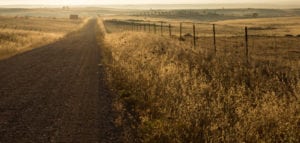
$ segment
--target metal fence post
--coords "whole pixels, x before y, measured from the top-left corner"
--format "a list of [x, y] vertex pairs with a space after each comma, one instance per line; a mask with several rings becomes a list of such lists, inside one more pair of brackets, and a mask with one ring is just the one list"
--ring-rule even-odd
[[194, 49], [196, 46], [196, 28], [194, 23], [193, 25], [193, 41]]
[[161, 22], [161, 36], [163, 36], [163, 22]]
[[182, 39], [182, 23], [180, 23], [180, 39]]
[[171, 37], [172, 36], [171, 25], [170, 23], [169, 25], [169, 36]]
[[248, 43], [248, 27], [245, 27], [245, 49], [246, 59], [247, 65], [249, 62], [249, 56]]
[[217, 51], [216, 40], [216, 33], [215, 24], [213, 24], [213, 39], [214, 49], [215, 55]]

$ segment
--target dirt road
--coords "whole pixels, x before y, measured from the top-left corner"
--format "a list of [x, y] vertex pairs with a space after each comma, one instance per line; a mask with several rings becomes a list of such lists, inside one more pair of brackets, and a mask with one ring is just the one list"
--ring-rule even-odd
[[69, 35], [57, 42], [16, 56], [2, 61], [0, 61], [0, 142], [6, 143], [11, 142], [85, 142], [89, 143], [96, 142], [117, 142], [113, 134], [117, 132], [112, 123], [113, 114], [111, 110], [111, 98], [109, 94], [99, 90], [99, 79], [97, 66], [100, 62], [100, 54], [101, 50], [96, 40], [97, 22], [95, 19], [89, 21], [82, 29]]

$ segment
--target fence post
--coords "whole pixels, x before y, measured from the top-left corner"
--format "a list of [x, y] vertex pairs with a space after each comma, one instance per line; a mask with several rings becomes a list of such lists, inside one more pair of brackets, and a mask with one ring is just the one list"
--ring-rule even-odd
[[146, 26], [144, 22], [143, 26], [145, 33], [146, 31]]
[[246, 25], [245, 30], [245, 48], [246, 52], [245, 50], [246, 54], [245, 52], [246, 56], [246, 61], [248, 65], [249, 61], [249, 57], [248, 44], [248, 28]]
[[163, 22], [161, 20], [161, 36], [163, 36]]
[[172, 36], [171, 25], [170, 23], [169, 25], [169, 36], [171, 37]]
[[196, 46], [196, 31], [195, 24], [193, 24], [193, 41], [194, 49]]
[[131, 23], [132, 27], [132, 33], [134, 30], [134, 23], [133, 22]]
[[182, 23], [180, 23], [180, 39], [182, 39]]
[[153, 24], [154, 34], [156, 34], [156, 23]]
[[215, 24], [213, 24], [213, 39], [214, 49], [215, 55], [217, 51], [216, 42], [216, 33]]
[[151, 31], [151, 25], [152, 24], [148, 23], [148, 28], [150, 34]]
[[154, 23], [154, 34], [156, 34], [156, 23]]

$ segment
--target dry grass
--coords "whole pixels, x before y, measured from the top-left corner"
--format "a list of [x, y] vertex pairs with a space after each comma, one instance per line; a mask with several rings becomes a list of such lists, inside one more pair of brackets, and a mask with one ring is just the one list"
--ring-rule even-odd
[[[108, 81], [112, 89], [119, 94], [119, 98], [115, 101], [115, 109], [122, 113], [115, 123], [123, 127], [124, 134], [123, 138], [127, 142], [299, 142], [300, 109], [299, 105], [300, 93], [300, 65], [297, 44], [300, 39], [282, 37], [278, 38], [276, 43], [270, 44], [275, 39], [266, 37], [254, 39], [252, 47], [250, 64], [245, 64], [244, 49], [243, 41], [235, 37], [219, 37], [218, 52], [215, 57], [212, 53], [211, 41], [202, 37], [201, 45], [193, 49], [189, 40], [181, 42], [177, 39], [139, 32], [113, 32], [106, 35], [106, 41], [110, 46], [113, 62], [108, 64]], [[282, 56], [285, 51], [294, 51], [294, 57]], [[111, 25], [106, 25], [109, 30]]]
[[[294, 64], [299, 64], [300, 52], [298, 45], [300, 37], [295, 34], [300, 28], [295, 27], [300, 21], [293, 17], [291, 18], [271, 18], [255, 19], [239, 20], [223, 21], [217, 22], [216, 29], [216, 41], [217, 53], [221, 56], [228, 56], [226, 55], [244, 57], [245, 49], [245, 28], [241, 25], [246, 25], [248, 22], [249, 47], [250, 57], [256, 60], [259, 59], [278, 60], [282, 62], [290, 62]], [[214, 48], [213, 44], [212, 23], [202, 23], [200, 24], [196, 24], [196, 45], [195, 49], [201, 52], [205, 52], [206, 54], [211, 53]], [[106, 26], [106, 31], [109, 33], [118, 33], [126, 31], [132, 31], [132, 27], [131, 22], [135, 20], [127, 21], [121, 18], [112, 21], [106, 18], [104, 22]], [[193, 32], [191, 28], [191, 23], [184, 23], [183, 26], [182, 35], [184, 39], [184, 44], [189, 47], [193, 48]], [[154, 29], [152, 25], [149, 32], [149, 25], [145, 29], [141, 26], [138, 31], [135, 26], [133, 31], [150, 33], [154, 34]], [[179, 25], [172, 28], [172, 37], [174, 40], [179, 37]], [[156, 32], [157, 37], [161, 35], [161, 31], [159, 23], [157, 23]], [[167, 37], [169, 34], [168, 27], [163, 27], [163, 35]], [[271, 27], [275, 21], [287, 21], [285, 26], [284, 23], [280, 22], [275, 26]], [[140, 19], [138, 19], [134, 22], [141, 23]], [[293, 25], [295, 29], [291, 29], [290, 25]], [[294, 33], [289, 35], [287, 32]]]
[[[299, 17], [265, 18], [251, 19], [247, 19], [229, 20], [212, 22], [198, 21], [188, 21], [184, 20], [180, 21], [179, 20], [157, 19], [158, 18], [150, 19], [141, 18], [133, 19], [136, 17], [108, 16], [103, 19], [106, 21], [115, 20], [129, 22], [129, 25], [121, 27], [115, 23], [109, 23], [112, 25], [108, 27], [108, 32], [117, 32], [131, 30], [132, 28], [131, 22], [143, 24], [157, 24], [157, 33], [160, 33], [160, 22], [163, 21], [164, 23], [163, 33], [168, 36], [169, 32], [168, 25], [171, 24], [172, 28], [172, 35], [176, 35], [179, 36], [179, 26], [181, 22], [183, 27], [182, 33], [183, 35], [188, 34], [193, 34], [192, 27], [193, 23], [195, 23], [196, 29], [196, 35], [199, 37], [206, 37], [212, 35], [212, 24], [216, 24], [216, 32], [217, 36], [244, 36], [244, 26], [250, 27], [249, 28], [251, 35], [278, 36], [285, 36], [287, 35], [300, 36], [300, 22]], [[153, 33], [154, 29], [151, 25], [151, 32]], [[148, 32], [148, 25], [146, 28]]]
[[83, 20], [74, 21], [66, 19], [41, 18], [26, 17], [0, 17], [0, 59], [6, 58], [25, 51], [44, 45], [48, 44], [62, 37], [66, 34], [79, 28], [83, 22]]
[[283, 36], [289, 34], [293, 35], [295, 36], [300, 35], [300, 22], [299, 17], [285, 17], [283, 18], [266, 18], [254, 19], [234, 20], [229, 20], [216, 22], [216, 24], [223, 25], [230, 25], [235, 27], [244, 26], [252, 27], [252, 31], [253, 30], [255, 34], [262, 35], [262, 34], [266, 35], [267, 34], [272, 35]]

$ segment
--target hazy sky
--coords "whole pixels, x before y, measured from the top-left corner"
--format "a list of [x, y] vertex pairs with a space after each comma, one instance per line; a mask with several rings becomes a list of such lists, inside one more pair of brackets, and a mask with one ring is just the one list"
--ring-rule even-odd
[[24, 4], [28, 4], [28, 5], [32, 4], [36, 4], [41, 5], [39, 4], [48, 5], [83, 5], [100, 4], [98, 5], [105, 4], [178, 4], [187, 3], [185, 4], [192, 3], [242, 3], [257, 3], [286, 4], [300, 4], [300, 0], [0, 0], [0, 5], [5, 5]]

